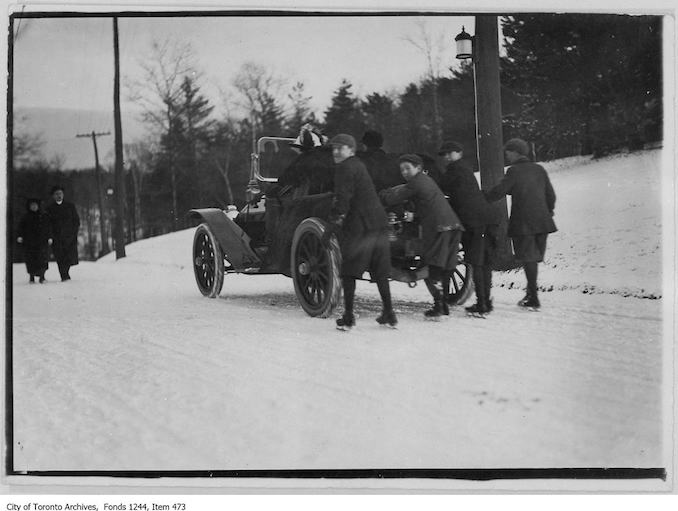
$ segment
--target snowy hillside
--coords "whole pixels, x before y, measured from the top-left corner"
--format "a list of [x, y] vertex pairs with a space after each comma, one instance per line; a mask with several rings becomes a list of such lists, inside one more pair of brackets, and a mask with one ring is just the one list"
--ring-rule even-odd
[[112, 470], [589, 467], [668, 467], [665, 397], [671, 386], [664, 378], [661, 264], [661, 152], [652, 151], [591, 162], [550, 165], [550, 174], [558, 197], [555, 219], [560, 231], [549, 238], [547, 260], [540, 270], [543, 309], [539, 314], [519, 310], [515, 304], [523, 295], [523, 273], [496, 274], [495, 311], [487, 320], [467, 318], [461, 308], [441, 323], [425, 322], [422, 315], [430, 300], [424, 286], [413, 289], [396, 282], [392, 287], [400, 323], [398, 330], [382, 329], [374, 321], [380, 307], [375, 286], [360, 282], [357, 291], [358, 326], [350, 335], [334, 330], [334, 319], [309, 318], [298, 305], [291, 280], [282, 276], [227, 275], [220, 298], [211, 301], [198, 293], [191, 265], [191, 229], [127, 246], [127, 258], [115, 262], [113, 253], [96, 263], [82, 263], [71, 270], [73, 281], [60, 283], [53, 262], [44, 285], [28, 285], [23, 265], [13, 265], [14, 463], [16, 470]]

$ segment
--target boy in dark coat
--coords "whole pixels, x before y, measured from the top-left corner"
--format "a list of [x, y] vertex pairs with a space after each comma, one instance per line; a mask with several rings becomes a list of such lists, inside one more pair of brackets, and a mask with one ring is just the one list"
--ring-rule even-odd
[[459, 219], [448, 203], [435, 181], [423, 172], [423, 160], [419, 155], [407, 154], [400, 157], [399, 161], [401, 172], [407, 183], [380, 192], [380, 198], [385, 205], [400, 204], [409, 201], [413, 202], [422, 232], [422, 243], [423, 247], [422, 260], [429, 266], [429, 275], [425, 282], [434, 300], [433, 308], [425, 312], [425, 318], [436, 319], [443, 315], [449, 315], [446, 293], [441, 282], [453, 272], [457, 263], [457, 256], [461, 235], [464, 229]]
[[29, 282], [34, 284], [36, 275], [42, 285], [45, 281], [44, 275], [48, 267], [48, 247], [52, 244], [51, 229], [48, 217], [45, 213], [40, 210], [40, 199], [28, 199], [26, 204], [27, 208], [27, 212], [21, 219], [19, 224], [17, 242], [23, 246], [26, 266], [29, 277]]
[[336, 164], [334, 188], [336, 199], [332, 209], [331, 220], [338, 235], [342, 258], [341, 272], [345, 307], [343, 316], [337, 320], [337, 329], [348, 330], [356, 324], [353, 310], [356, 280], [369, 270], [372, 281], [376, 282], [382, 302], [382, 312], [376, 320], [379, 324], [395, 327], [398, 322], [392, 307], [389, 281], [390, 265], [390, 246], [387, 233], [388, 229], [388, 222], [386, 214], [380, 203], [372, 181], [363, 163], [355, 156], [356, 144], [354, 137], [346, 134], [338, 134], [330, 141], [333, 157]]
[[51, 226], [53, 237], [53, 243], [52, 248], [59, 270], [62, 282], [70, 280], [70, 276], [69, 271], [71, 266], [79, 264], [78, 253], [77, 239], [80, 222], [75, 206], [71, 203], [64, 200], [64, 189], [60, 186], [55, 186], [51, 189], [54, 202], [48, 206], [47, 211]]
[[515, 138], [508, 141], [504, 147], [505, 159], [510, 165], [503, 179], [486, 194], [489, 201], [498, 200], [506, 195], [512, 195], [512, 204], [507, 234], [512, 238], [514, 251], [517, 259], [522, 262], [527, 282], [527, 294], [519, 303], [520, 306], [537, 310], [540, 306], [537, 283], [538, 263], [543, 261], [548, 234], [557, 231], [553, 218], [556, 196], [546, 171], [543, 167], [529, 160], [529, 146], [524, 140]]
[[378, 131], [372, 130], [367, 130], [362, 138], [362, 142], [365, 146], [365, 150], [356, 154], [364, 163], [377, 191], [400, 184], [404, 184], [404, 181], [400, 173], [398, 165], [397, 156], [388, 154], [382, 149], [383, 141], [383, 136]]
[[[446, 195], [453, 210], [458, 214], [465, 229], [462, 239], [466, 262], [472, 265], [474, 286], [476, 295], [476, 304], [466, 308], [467, 313], [482, 315], [492, 311], [492, 303], [490, 295], [492, 282], [491, 257], [496, 244], [496, 234], [498, 223], [497, 216], [481, 191], [472, 169], [463, 159], [463, 146], [457, 142], [449, 141], [441, 146], [439, 154], [448, 162], [439, 184]], [[449, 290], [449, 280], [446, 284]]]

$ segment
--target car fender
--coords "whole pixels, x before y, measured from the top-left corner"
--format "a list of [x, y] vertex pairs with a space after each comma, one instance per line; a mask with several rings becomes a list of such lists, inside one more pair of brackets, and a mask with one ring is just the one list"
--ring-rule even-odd
[[193, 209], [188, 212], [188, 217], [207, 223], [212, 230], [227, 260], [236, 272], [259, 267], [261, 263], [260, 259], [252, 249], [250, 244], [251, 240], [249, 236], [232, 220], [227, 216], [223, 210], [216, 208], [206, 208], [202, 209]]

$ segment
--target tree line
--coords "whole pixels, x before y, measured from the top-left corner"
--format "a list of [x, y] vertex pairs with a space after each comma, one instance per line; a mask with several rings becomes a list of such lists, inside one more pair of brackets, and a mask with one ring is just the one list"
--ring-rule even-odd
[[[392, 92], [374, 92], [358, 97], [349, 78], [341, 80], [320, 119], [312, 110], [303, 82], [287, 83], [256, 62], [245, 63], [236, 74], [229, 92], [222, 91], [221, 106], [203, 95], [203, 78], [191, 46], [171, 40], [154, 43], [142, 63], [143, 75], [140, 81], [128, 84], [128, 96], [141, 107], [148, 137], [124, 144], [127, 199], [126, 233], [128, 242], [189, 227], [185, 212], [195, 207], [224, 207], [228, 204], [243, 205], [254, 141], [261, 136], [295, 137], [303, 123], [313, 123], [329, 136], [342, 132], [353, 134], [358, 141], [368, 128], [383, 133], [387, 153], [416, 152], [435, 156], [442, 139], [455, 139], [467, 147], [466, 156], [475, 162], [475, 112], [473, 67], [468, 62], [455, 69], [444, 70], [431, 58], [433, 45], [423, 27], [418, 41], [412, 41], [427, 56], [428, 72], [420, 79]], [[506, 53], [500, 58], [504, 139], [518, 136], [533, 143], [538, 160], [586, 154], [598, 157], [624, 148], [634, 150], [662, 139], [662, 19], [658, 16], [637, 16], [574, 14], [522, 14], [501, 18]], [[100, 241], [97, 231], [99, 218], [94, 171], [65, 171], [58, 160], [49, 162], [40, 156], [40, 139], [34, 134], [14, 133], [11, 189], [16, 198], [43, 194], [57, 179], [68, 187], [83, 219], [83, 258], [96, 258]], [[23, 209], [23, 200], [14, 201], [12, 212], [16, 223]], [[106, 183], [113, 182], [112, 169], [103, 169]], [[104, 211], [105, 222], [110, 222], [112, 215]]]

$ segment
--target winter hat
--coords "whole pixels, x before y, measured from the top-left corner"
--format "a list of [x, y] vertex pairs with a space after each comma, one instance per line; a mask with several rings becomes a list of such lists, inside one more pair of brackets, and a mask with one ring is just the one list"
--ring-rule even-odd
[[513, 138], [508, 141], [504, 146], [504, 151], [510, 151], [515, 152], [523, 156], [529, 156], [530, 151], [529, 146], [524, 140], [517, 138]]
[[305, 124], [300, 130], [299, 136], [290, 144], [290, 146], [299, 148], [303, 150], [308, 150], [322, 145], [323, 143], [322, 139], [315, 127], [310, 124]]
[[377, 131], [373, 130], [369, 130], [365, 132], [365, 133], [362, 139], [363, 144], [368, 147], [381, 147], [383, 144], [383, 138], [382, 134]]
[[416, 154], [405, 154], [399, 157], [399, 164], [404, 162], [408, 162], [411, 163], [416, 166], [423, 166], [423, 159], [419, 156]]
[[335, 136], [330, 140], [330, 145], [335, 146], [341, 146], [345, 145], [349, 147], [354, 150], [356, 149], [357, 145], [354, 137], [350, 135], [341, 133]]
[[26, 203], [26, 209], [28, 210], [30, 209], [30, 205], [34, 203], [38, 205], [38, 209], [39, 208], [41, 203], [41, 199], [37, 198], [27, 198]]
[[452, 152], [463, 152], [463, 146], [459, 143], [455, 141], [444, 141], [439, 150], [438, 154], [442, 156], [443, 155]]

